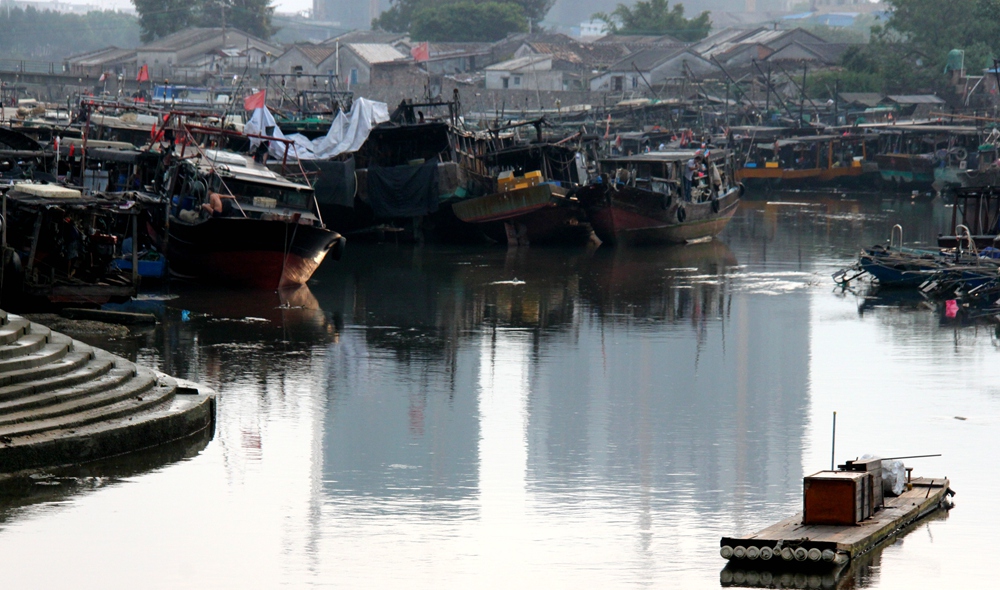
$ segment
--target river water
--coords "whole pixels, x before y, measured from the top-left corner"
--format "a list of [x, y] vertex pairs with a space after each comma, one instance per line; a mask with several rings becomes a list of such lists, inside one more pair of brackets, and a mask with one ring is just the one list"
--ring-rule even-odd
[[[948, 225], [951, 210], [939, 202], [879, 200], [871, 195], [784, 193], [746, 201], [719, 241], [674, 248], [595, 249], [350, 245], [343, 261], [324, 264], [309, 288], [284, 297], [173, 286], [136, 304], [161, 315], [162, 325], [104, 345], [149, 366], [206, 383], [219, 391], [215, 437], [5, 490], [0, 509], [0, 568], [5, 588], [73, 587], [82, 588], [718, 588], [724, 562], [718, 554], [720, 536], [751, 532], [800, 510], [802, 475], [830, 467], [832, 412], [837, 411], [837, 462], [871, 452], [885, 456], [943, 453], [941, 458], [911, 460], [915, 475], [951, 477], [957, 508], [925, 523], [850, 571], [838, 587], [889, 588], [992, 587], [991, 529], [999, 524], [994, 450], [1000, 418], [1000, 337], [992, 325], [951, 319], [911, 298], [872, 299], [835, 289], [829, 275], [853, 260], [859, 247], [885, 240], [893, 223], [903, 223], [906, 241], [928, 243]], [[801, 579], [799, 584], [829, 587], [829, 581]]]

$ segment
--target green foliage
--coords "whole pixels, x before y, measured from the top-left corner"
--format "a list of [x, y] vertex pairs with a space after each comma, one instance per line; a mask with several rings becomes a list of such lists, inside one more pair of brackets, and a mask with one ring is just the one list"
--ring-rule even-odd
[[139, 40], [139, 26], [136, 17], [121, 12], [105, 11], [94, 11], [83, 15], [42, 11], [31, 8], [16, 8], [0, 11], [0, 53], [4, 58], [21, 59], [58, 60], [68, 56], [98, 49], [113, 45], [121, 47], [135, 47]]
[[807, 80], [806, 95], [814, 99], [832, 99], [838, 88], [840, 92], [881, 92], [883, 83], [880, 75], [869, 72], [838, 71], [828, 70], [809, 74]]
[[412, 38], [429, 41], [453, 41], [457, 42], [494, 41], [504, 38], [507, 34], [527, 31], [527, 20], [520, 6], [510, 2], [478, 2], [467, 1], [420, 9], [413, 16], [410, 31]]
[[591, 18], [603, 21], [608, 24], [609, 32], [616, 34], [631, 35], [670, 35], [682, 41], [693, 42], [706, 37], [712, 27], [707, 10], [696, 17], [689, 19], [684, 17], [684, 4], [675, 4], [671, 9], [667, 0], [639, 0], [631, 8], [624, 4], [620, 4], [610, 13], [596, 13]]
[[226, 27], [232, 27], [267, 40], [275, 31], [272, 22], [274, 10], [270, 0], [131, 0], [138, 14], [142, 31], [141, 36], [143, 42], [147, 42], [193, 26], [208, 27], [218, 27], [222, 26], [224, 12]]
[[[380, 16], [372, 21], [372, 28], [393, 32], [404, 33], [409, 32], [416, 36], [411, 27], [414, 23], [417, 13], [425, 10], [442, 8], [447, 6], [477, 4], [511, 4], [520, 8], [524, 17], [536, 25], [542, 21], [556, 0], [392, 0], [392, 6], [386, 11], [382, 12]], [[440, 10], [435, 14], [447, 17], [447, 12]], [[444, 21], [449, 20], [445, 17], [442, 21], [442, 26], [448, 26]]]

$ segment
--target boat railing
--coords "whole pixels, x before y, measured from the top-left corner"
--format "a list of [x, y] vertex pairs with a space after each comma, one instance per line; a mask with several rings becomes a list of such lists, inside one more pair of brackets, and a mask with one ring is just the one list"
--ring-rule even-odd
[[975, 241], [967, 225], [959, 224], [956, 228], [955, 234], [959, 256], [961, 256], [963, 249], [963, 244], [962, 240], [964, 236], [968, 241], [969, 250], [973, 255], [976, 260], [976, 265], [979, 266], [979, 256]]
[[899, 235], [897, 250], [902, 253], [903, 245], [903, 227], [899, 224], [895, 224], [891, 230], [889, 244], [889, 250], [892, 250], [896, 235], [898, 229], [898, 237]]

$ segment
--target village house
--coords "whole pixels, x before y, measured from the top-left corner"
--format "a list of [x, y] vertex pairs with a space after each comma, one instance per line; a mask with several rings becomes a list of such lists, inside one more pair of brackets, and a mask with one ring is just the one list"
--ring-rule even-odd
[[318, 75], [324, 74], [331, 75], [336, 74], [338, 70], [336, 61], [338, 48], [330, 45], [307, 43], [297, 43], [287, 47], [286, 51], [276, 58], [271, 64], [273, 73], [293, 75], [297, 74]]
[[236, 29], [210, 28], [189, 28], [155, 40], [136, 49], [137, 66], [147, 65], [152, 78], [167, 78], [181, 72], [188, 74], [196, 73], [207, 74], [227, 73], [237, 71], [241, 72], [248, 68], [252, 71], [266, 69], [272, 59], [283, 52], [280, 47]]
[[123, 49], [112, 46], [68, 57], [64, 61], [64, 70], [73, 75], [81, 76], [98, 77], [108, 72], [120, 75], [128, 75], [129, 71], [134, 75], [137, 71], [135, 49]]
[[487, 89], [515, 89], [541, 91], [582, 90], [584, 86], [578, 65], [558, 59], [550, 55], [529, 55], [494, 64], [485, 68], [485, 84]]
[[594, 91], [631, 92], [644, 92], [648, 90], [647, 85], [656, 86], [673, 79], [693, 77], [700, 78], [717, 71], [716, 66], [701, 56], [686, 48], [658, 47], [650, 47], [630, 55], [609, 67], [606, 72], [590, 80], [590, 89]]

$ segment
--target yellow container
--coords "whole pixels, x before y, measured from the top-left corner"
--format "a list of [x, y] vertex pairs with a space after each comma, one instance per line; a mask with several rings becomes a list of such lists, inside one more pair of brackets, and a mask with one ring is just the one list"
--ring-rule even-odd
[[765, 168], [778, 168], [780, 163], [776, 162], [772, 162], [768, 161], [770, 162], [765, 162]]

